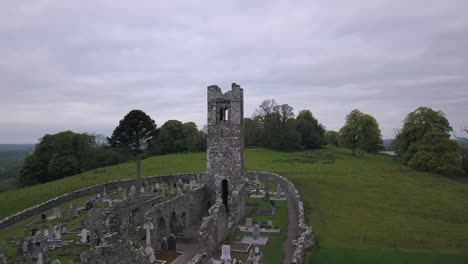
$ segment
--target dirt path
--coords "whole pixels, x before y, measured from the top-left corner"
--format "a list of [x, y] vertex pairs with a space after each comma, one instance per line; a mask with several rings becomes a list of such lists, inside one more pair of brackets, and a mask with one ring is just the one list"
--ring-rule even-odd
[[298, 235], [298, 225], [297, 210], [296, 205], [293, 200], [288, 195], [287, 199], [288, 207], [288, 234], [287, 238], [283, 243], [283, 251], [284, 253], [283, 264], [290, 264], [293, 254], [294, 250], [294, 246], [292, 245], [292, 241], [296, 239]]

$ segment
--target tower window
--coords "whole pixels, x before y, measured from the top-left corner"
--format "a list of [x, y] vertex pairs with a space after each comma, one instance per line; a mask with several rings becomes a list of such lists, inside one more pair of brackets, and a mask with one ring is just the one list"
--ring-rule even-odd
[[226, 107], [221, 107], [219, 110], [219, 120], [222, 121], [228, 121], [229, 119], [229, 109]]

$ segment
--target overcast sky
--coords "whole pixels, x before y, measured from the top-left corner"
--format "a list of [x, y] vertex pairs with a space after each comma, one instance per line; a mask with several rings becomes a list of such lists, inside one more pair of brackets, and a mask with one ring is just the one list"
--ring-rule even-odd
[[206, 124], [206, 86], [217, 83], [225, 92], [233, 81], [244, 87], [245, 115], [250, 116], [263, 99], [271, 99], [291, 105], [295, 111], [309, 109], [328, 130], [338, 130], [344, 123], [346, 114], [356, 108], [375, 117], [379, 123], [384, 138], [393, 138], [393, 130], [400, 127], [405, 116], [419, 106], [428, 106], [445, 113], [455, 131], [468, 124], [468, 0], [402, 1], [336, 1], [326, 0], [304, 1], [95, 1], [14, 1], [0, 2], [0, 143], [35, 143], [43, 134], [69, 130], [110, 135], [120, 119], [132, 109], [141, 109], [151, 116], [159, 127], [167, 120], [195, 121], [200, 127]]

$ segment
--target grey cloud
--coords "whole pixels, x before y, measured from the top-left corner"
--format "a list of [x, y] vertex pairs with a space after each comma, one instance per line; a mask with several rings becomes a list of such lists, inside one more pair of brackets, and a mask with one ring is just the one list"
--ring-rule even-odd
[[38, 1], [30, 2], [14, 1], [1, 4], [0, 41], [0, 142], [34, 142], [45, 133], [53, 133], [64, 129], [110, 134], [121, 118], [131, 109], [142, 109], [152, 116], [160, 126], [168, 119], [194, 121], [200, 126], [206, 123], [206, 85], [217, 84], [228, 90], [231, 81], [239, 83], [245, 88], [245, 112], [248, 117], [263, 99], [274, 98], [279, 102], [291, 104], [296, 110], [309, 109], [329, 129], [337, 130], [343, 125], [346, 114], [355, 108], [374, 115], [379, 122], [385, 139], [393, 136], [393, 129], [401, 126], [401, 121], [407, 113], [423, 104], [444, 111], [455, 129], [468, 124], [466, 117], [468, 92], [467, 86], [468, 52], [468, 2], [464, 1], [301, 1], [240, 1], [224, 2], [202, 1], [172, 1], [165, 3], [154, 1], [104, 1]]

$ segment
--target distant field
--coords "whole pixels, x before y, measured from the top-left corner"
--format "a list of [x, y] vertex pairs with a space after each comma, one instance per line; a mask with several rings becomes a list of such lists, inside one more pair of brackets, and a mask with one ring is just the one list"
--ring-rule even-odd
[[[451, 179], [427, 173], [415, 172], [389, 157], [380, 155], [366, 155], [354, 156], [346, 149], [327, 148], [322, 150], [286, 153], [259, 149], [246, 149], [246, 169], [276, 172], [286, 176], [294, 182], [301, 193], [306, 203], [309, 220], [319, 238], [320, 246], [311, 259], [312, 263], [468, 263], [468, 181]], [[0, 193], [0, 218], [45, 200], [75, 189], [112, 180], [133, 177], [135, 164], [127, 163], [116, 166], [100, 169], [54, 182], [6, 193]], [[143, 175], [156, 175], [187, 172], [203, 172], [206, 168], [206, 153], [187, 154], [169, 155], [150, 158], [143, 162]]]

